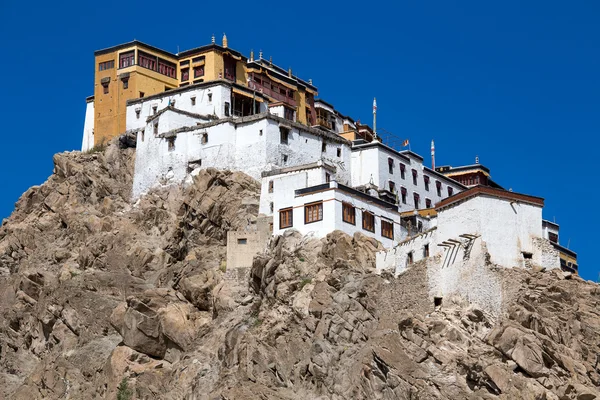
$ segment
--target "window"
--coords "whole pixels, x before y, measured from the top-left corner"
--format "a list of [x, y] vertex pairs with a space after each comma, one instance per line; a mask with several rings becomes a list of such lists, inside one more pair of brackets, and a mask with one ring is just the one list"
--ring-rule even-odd
[[109, 84], [108, 82], [104, 82], [102, 83], [103, 89], [103, 94], [108, 94], [109, 92]]
[[270, 202], [270, 211], [272, 214], [274, 210], [274, 206], [273, 202]]
[[246, 245], [247, 243], [247, 239], [245, 238], [238, 238], [237, 240], [237, 244], [240, 245]]
[[167, 139], [168, 143], [168, 149], [169, 151], [173, 151], [175, 148], [175, 137], [172, 137]]
[[326, 142], [324, 141], [322, 141], [322, 146], [321, 150], [322, 152], [326, 152]]
[[135, 56], [134, 51], [130, 51], [123, 53], [119, 54], [119, 68], [124, 68], [135, 65]]
[[438, 197], [441, 197], [442, 195], [442, 183], [440, 181], [436, 181], [436, 185], [437, 193]]
[[394, 193], [396, 190], [395, 183], [393, 181], [389, 181], [389, 188], [390, 192]]
[[181, 69], [181, 80], [182, 82], [190, 80], [189, 79], [189, 68], [183, 68], [185, 69]]
[[202, 133], [201, 138], [201, 144], [207, 144], [208, 142], [208, 133]]
[[156, 71], [157, 61], [157, 57], [147, 53], [140, 51], [138, 51], [138, 64], [142, 67]]
[[284, 127], [280, 127], [280, 143], [282, 144], [286, 144], [286, 146], [289, 142], [289, 129], [288, 129]]
[[142, 130], [141, 133], [141, 140], [143, 143], [145, 136], [145, 130]]
[[282, 155], [282, 164], [287, 164], [288, 159], [288, 155], [284, 155], [286, 154]]
[[141, 110], [140, 108], [136, 108], [138, 109], [135, 109], [136, 117], [138, 120], [140, 117]]
[[331, 130], [335, 131], [336, 129], [336, 124], [334, 120], [332, 120], [331, 123]]
[[225, 102], [224, 105], [224, 114], [225, 116], [229, 116], [230, 114], [230, 104], [229, 102]]
[[153, 126], [154, 135], [158, 135], [158, 122], [155, 122]]
[[388, 158], [388, 169], [390, 174], [393, 174], [394, 164], [394, 160], [392, 158]]
[[142, 98], [146, 95], [145, 94], [144, 92], [139, 92], [139, 97]]
[[356, 211], [354, 206], [348, 203], [342, 203], [343, 218], [343, 222], [349, 223], [350, 224], [355, 225], [355, 215]]
[[430, 256], [429, 248], [429, 244], [425, 244], [423, 248], [423, 257], [426, 258]]
[[274, 189], [274, 183], [272, 180], [268, 182], [268, 193], [273, 193]]
[[291, 121], [294, 121], [294, 111], [291, 109], [284, 107], [284, 118]]
[[429, 191], [429, 186], [430, 180], [429, 176], [424, 176], [424, 178], [423, 176], [424, 180], [425, 190], [428, 191]]
[[325, 174], [325, 179], [326, 183], [329, 183], [331, 180], [331, 175], [328, 173]]
[[386, 238], [393, 239], [394, 235], [393, 234], [393, 222], [387, 221], [383, 219], [381, 221], [381, 235]]
[[279, 211], [279, 221], [280, 229], [284, 228], [288, 228], [293, 226], [293, 209], [291, 208], [286, 208], [288, 209], [283, 209]]
[[401, 190], [401, 196], [402, 202], [403, 204], [407, 204], [407, 192], [406, 188], [402, 187]]
[[152, 105], [153, 114], [154, 116], [157, 112], [157, 105]]
[[259, 136], [262, 136], [263, 134], [263, 130], [261, 130], [263, 129], [259, 130]]
[[558, 243], [558, 234], [551, 232], [550, 233], [549, 231], [548, 236], [549, 241], [556, 243]]
[[418, 209], [419, 207], [419, 203], [420, 197], [418, 193], [414, 193], [413, 195], [414, 199], [414, 203], [415, 209]]
[[371, 232], [375, 232], [375, 223], [374, 214], [371, 214], [373, 213], [367, 211], [363, 211], [362, 214], [362, 227], [363, 229]]
[[190, 98], [191, 100], [191, 105], [194, 106], [195, 106], [196, 102], [196, 97], [192, 97]]
[[98, 70], [101, 71], [110, 69], [114, 68], [114, 60], [112, 60], [108, 61], [99, 63]]
[[305, 205], [304, 209], [305, 211], [305, 224], [321, 221], [323, 218], [323, 202], [318, 202], [320, 203], [316, 203]]
[[204, 66], [196, 66], [198, 67], [194, 67], [193, 70], [194, 78], [196, 78], [204, 76]]
[[212, 93], [208, 93], [207, 98], [208, 96], [208, 102], [211, 103], [212, 101]]
[[176, 78], [176, 65], [166, 60], [160, 59], [159, 57], [158, 62], [158, 71], [159, 73], [167, 76], [172, 78]]
[[205, 60], [205, 56], [199, 56], [192, 59], [193, 64], [194, 63], [199, 62]]
[[130, 79], [126, 78], [128, 79], [122, 79], [123, 87], [123, 89], [128, 89], [128, 80]]
[[417, 178], [418, 176], [417, 170], [413, 169], [412, 170], [413, 179], [413, 183], [416, 187], [418, 184]]
[[342, 154], [342, 150], [341, 148], [337, 148], [337, 157], [340, 158]]
[[449, 187], [447, 188], [448, 194], [449, 197], [453, 195], [453, 188], [451, 187]]
[[401, 179], [405, 179], [405, 165], [401, 163], [400, 162], [400, 167]]
[[414, 260], [413, 256], [413, 252], [409, 252], [407, 255], [407, 264], [409, 265], [413, 264], [413, 260]]
[[426, 206], [426, 208], [430, 208], [432, 207], [432, 203], [431, 199], [427, 198], [426, 198], [425, 202]]
[[189, 65], [190, 60], [189, 62], [189, 60], [185, 60], [180, 62], [180, 66], [185, 66]]

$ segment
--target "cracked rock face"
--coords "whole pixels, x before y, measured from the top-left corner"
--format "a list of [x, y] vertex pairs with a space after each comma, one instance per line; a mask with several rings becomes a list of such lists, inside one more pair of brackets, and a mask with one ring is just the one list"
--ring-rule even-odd
[[134, 152], [130, 149], [121, 150], [113, 144], [99, 154], [66, 153], [54, 156], [55, 172], [43, 185], [29, 189], [17, 203], [15, 211], [0, 227], [0, 398], [29, 399], [116, 399], [119, 383], [125, 378], [137, 399], [495, 399], [576, 400], [599, 399], [600, 291], [597, 285], [560, 273], [513, 269], [495, 271], [511, 290], [503, 299], [502, 312], [492, 315], [461, 297], [444, 298], [442, 307], [435, 307], [429, 294], [427, 263], [416, 263], [398, 278], [375, 274], [375, 253], [381, 249], [379, 243], [359, 233], [351, 237], [337, 230], [321, 240], [301, 236], [293, 230], [271, 240], [265, 252], [255, 257], [249, 270], [225, 270], [222, 263], [226, 258], [225, 238], [228, 230], [246, 229], [256, 223], [260, 185], [242, 173], [203, 169], [187, 187], [168, 186], [153, 191], [132, 205], [130, 198]]

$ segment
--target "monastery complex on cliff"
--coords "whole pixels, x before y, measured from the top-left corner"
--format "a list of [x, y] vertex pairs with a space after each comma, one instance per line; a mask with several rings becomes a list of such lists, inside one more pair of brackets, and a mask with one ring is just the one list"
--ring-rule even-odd
[[386, 250], [378, 254], [377, 268], [399, 274], [412, 264], [424, 259], [435, 260], [437, 271], [436, 292], [443, 293], [446, 285], [454, 285], [483, 247], [497, 266], [559, 268], [577, 273], [577, 254], [559, 244], [559, 225], [542, 219], [543, 198], [507, 191], [492, 180], [489, 169], [479, 163], [460, 167], [426, 167], [423, 157], [408, 150], [399, 151], [381, 141], [373, 127], [358, 122], [317, 97], [318, 91], [311, 80], [304, 80], [259, 55], [247, 57], [229, 47], [225, 35], [221, 45], [211, 44], [175, 54], [135, 41], [95, 52], [94, 95], [88, 98], [81, 150], [87, 151], [116, 137], [136, 148], [135, 171], [132, 198], [136, 200], [153, 187], [171, 184], [186, 184], [202, 168], [240, 170], [261, 182], [260, 222], [242, 232], [231, 232], [228, 241], [228, 266], [246, 266], [271, 236], [293, 228], [305, 235], [323, 237], [337, 229], [352, 235], [358, 231], [381, 242]]

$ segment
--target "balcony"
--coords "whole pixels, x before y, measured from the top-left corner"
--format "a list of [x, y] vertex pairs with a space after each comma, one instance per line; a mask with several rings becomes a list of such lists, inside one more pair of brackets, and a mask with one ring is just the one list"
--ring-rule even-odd
[[330, 121], [328, 119], [321, 117], [318, 116], [316, 120], [318, 126], [324, 127], [330, 130], [332, 129], [332, 125]]

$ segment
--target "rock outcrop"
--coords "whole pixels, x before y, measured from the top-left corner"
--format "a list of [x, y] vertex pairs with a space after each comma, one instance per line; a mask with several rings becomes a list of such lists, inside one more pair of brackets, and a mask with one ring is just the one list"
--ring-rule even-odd
[[29, 399], [89, 399], [116, 398], [120, 383], [125, 381], [137, 399], [351, 399], [496, 399], [577, 400], [600, 399], [600, 287], [569, 274], [528, 270], [494, 271], [512, 289], [503, 299], [502, 313], [492, 315], [461, 297], [446, 298], [437, 307], [430, 298], [426, 263], [416, 263], [399, 277], [375, 274], [374, 261], [381, 244], [359, 233], [351, 237], [337, 230], [323, 239], [302, 236], [293, 230], [271, 240], [265, 252], [255, 257], [251, 271], [225, 269], [227, 231], [252, 228], [256, 223], [260, 185], [242, 173], [202, 169], [185, 187], [169, 186], [156, 189], [133, 204], [130, 200], [134, 150], [111, 144], [105, 151], [91, 154], [67, 153], [54, 156], [55, 170], [47, 182], [24, 193], [0, 229], [0, 398]]

